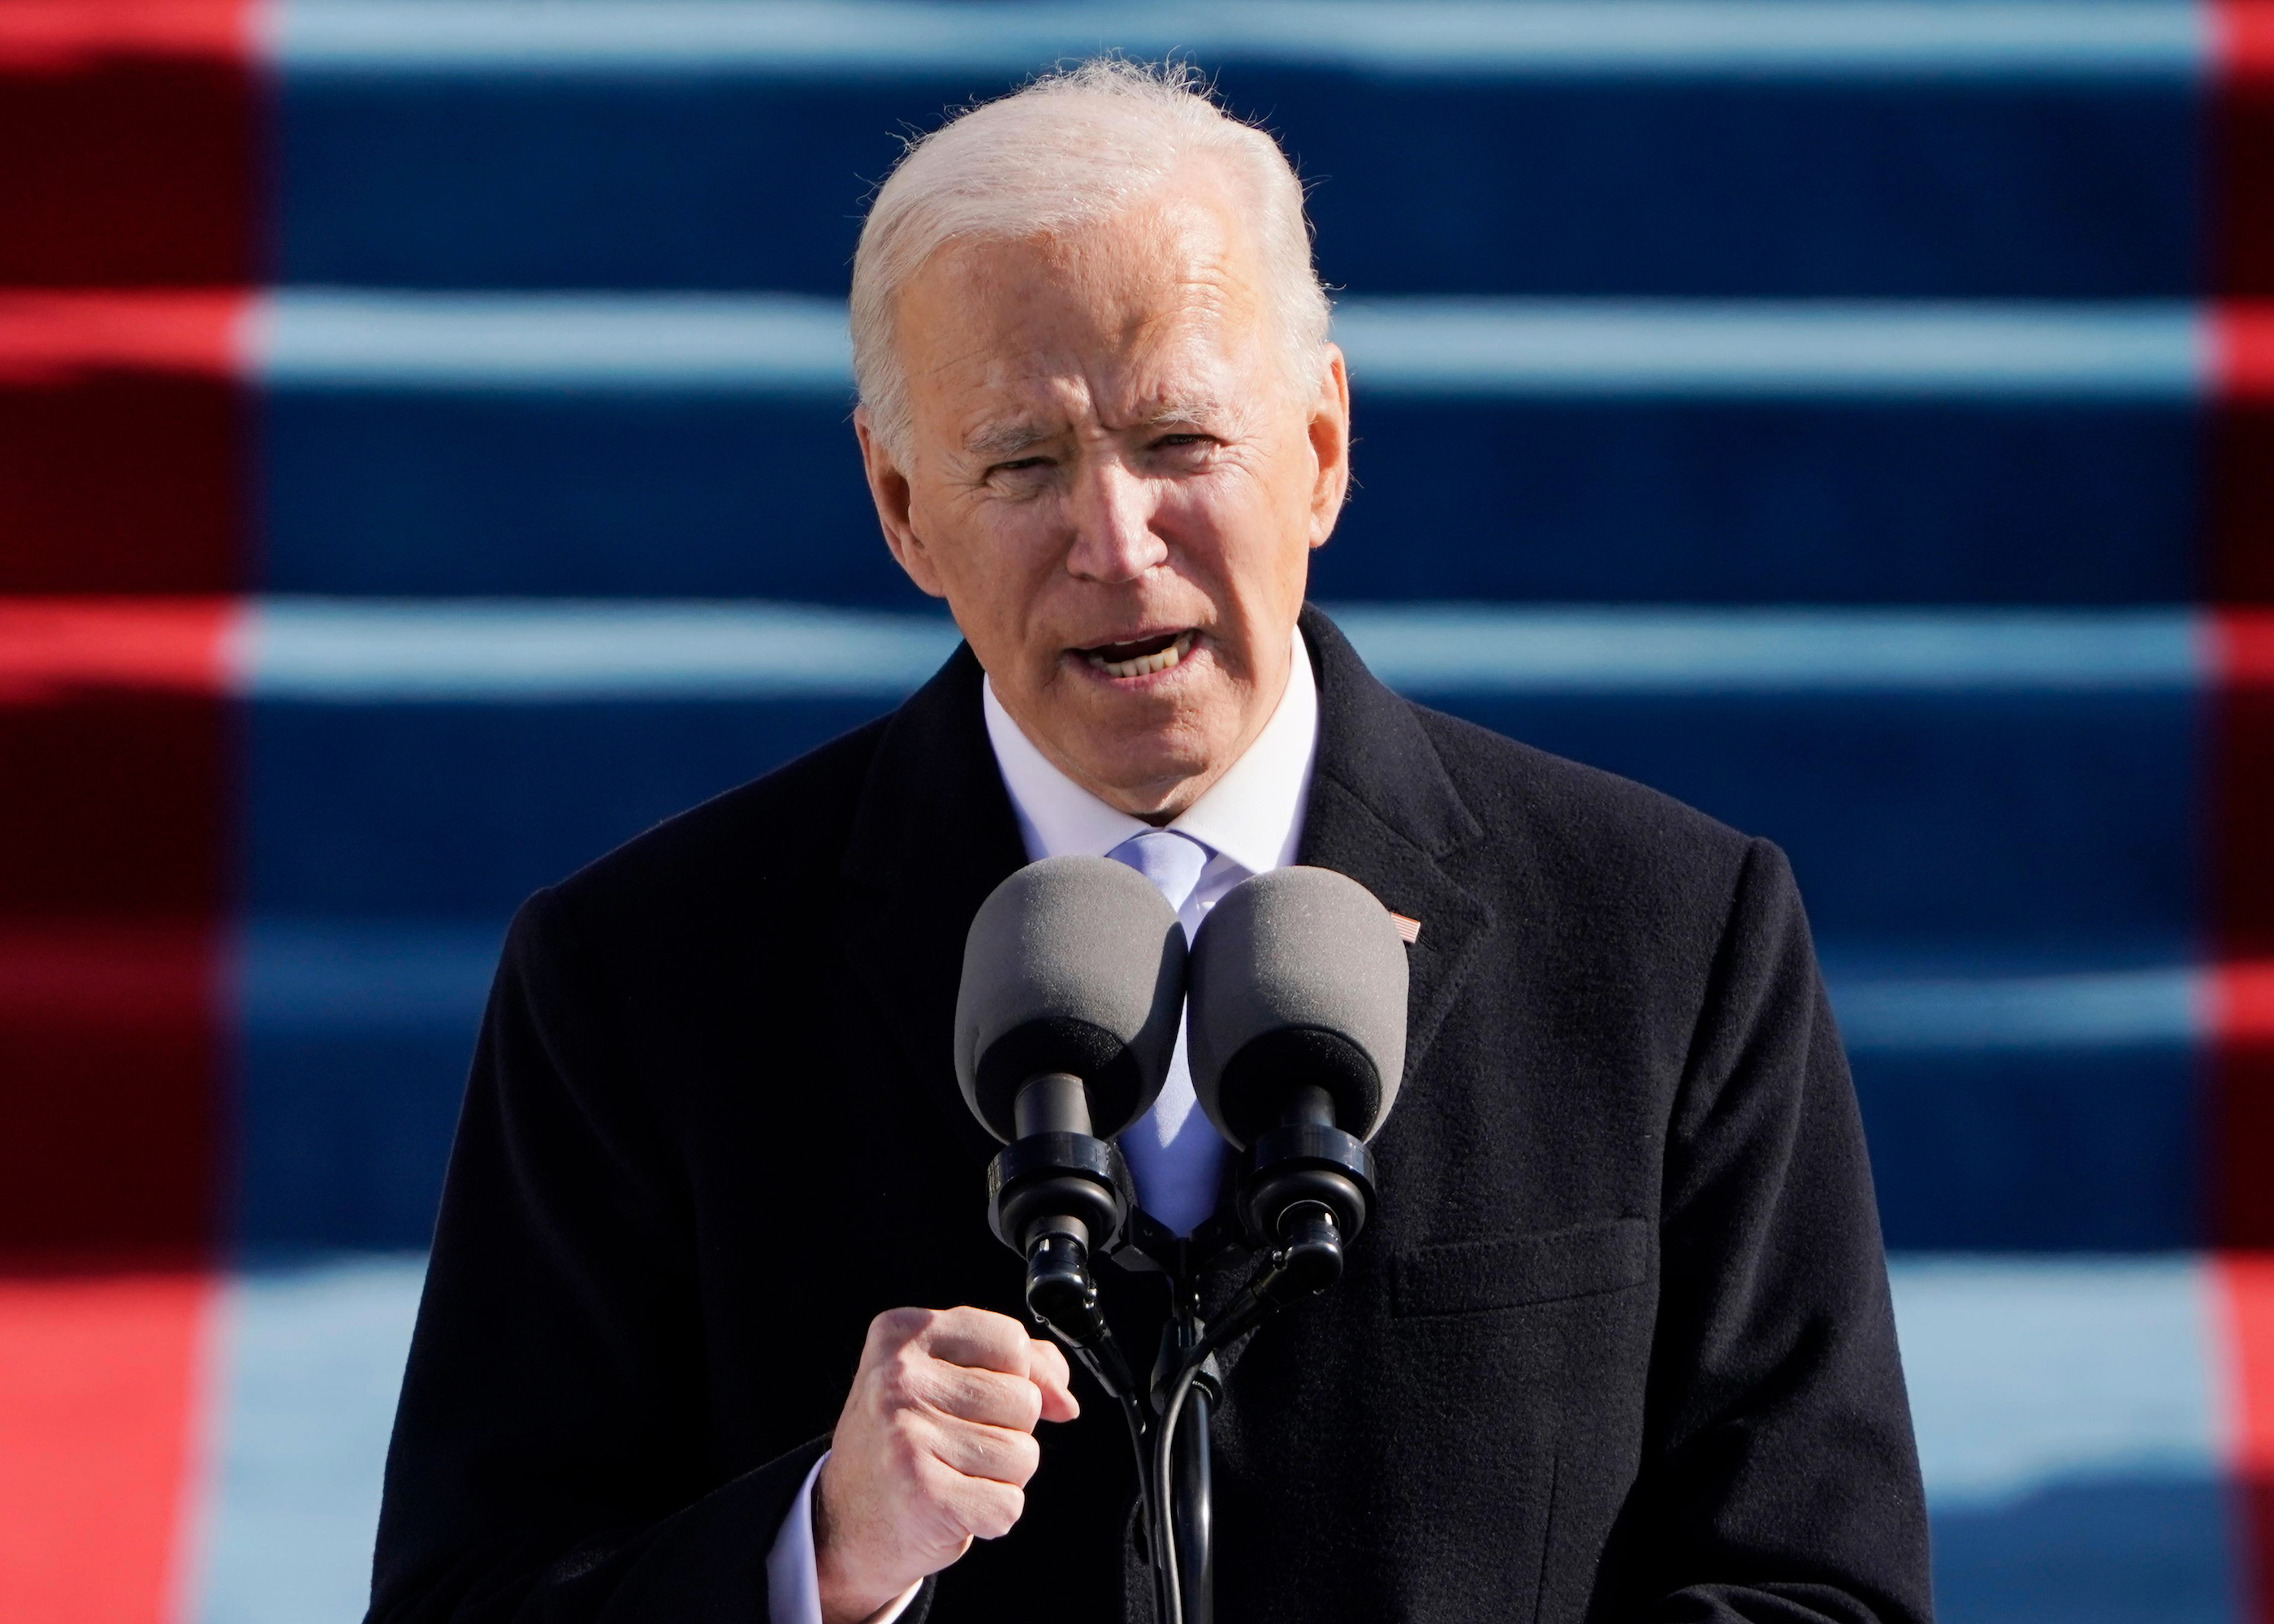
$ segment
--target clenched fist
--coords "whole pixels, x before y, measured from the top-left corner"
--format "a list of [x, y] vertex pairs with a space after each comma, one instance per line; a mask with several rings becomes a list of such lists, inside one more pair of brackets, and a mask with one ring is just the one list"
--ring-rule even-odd
[[817, 1574], [825, 1624], [858, 1624], [923, 1577], [954, 1562], [975, 1538], [998, 1538], [1011, 1529], [1024, 1509], [1024, 1487], [1038, 1466], [1037, 1420], [1068, 1421], [1078, 1414], [1066, 1360], [1056, 1344], [1032, 1338], [1010, 1317], [969, 1306], [942, 1311], [906, 1308], [885, 1312], [871, 1323], [854, 1382], [816, 1487], [813, 1506]]

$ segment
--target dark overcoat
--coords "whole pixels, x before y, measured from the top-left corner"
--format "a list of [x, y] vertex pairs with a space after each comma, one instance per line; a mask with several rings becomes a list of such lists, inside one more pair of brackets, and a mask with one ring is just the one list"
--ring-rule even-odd
[[[1347, 873], [1421, 927], [1412, 950], [1408, 1071], [1376, 1145], [1383, 1210], [1352, 1245], [1345, 1279], [1234, 1346], [1215, 1427], [1219, 1616], [1229, 1624], [1509, 1624], [1512, 1620], [1924, 1620], [1930, 1613], [1921, 1491], [1857, 1109], [1783, 856], [1657, 793], [1413, 705], [1380, 686], [1323, 616], [1305, 613], [1321, 695], [1321, 738], [1299, 858]], [[389, 1459], [372, 1618], [764, 1624], [767, 1549], [841, 1405], [870, 1319], [895, 1304], [1015, 1306], [1022, 1271], [985, 1222], [986, 1139], [960, 1103], [949, 1039], [964, 933], [978, 905], [1025, 857], [983, 726], [979, 666], [966, 649], [895, 713], [649, 832], [525, 905], [505, 947], [457, 1132]], [[1081, 1387], [1082, 1418], [1050, 1427], [1020, 1524], [929, 1583], [910, 1622], [1147, 1619], [1126, 1438], [1112, 1403]], [[1105, 1267], [1101, 1285], [1130, 1344], [1151, 1349], [1166, 1304], [1162, 1277]], [[1206, 1288], [1221, 1300], [1240, 1277], [1237, 1259]]]

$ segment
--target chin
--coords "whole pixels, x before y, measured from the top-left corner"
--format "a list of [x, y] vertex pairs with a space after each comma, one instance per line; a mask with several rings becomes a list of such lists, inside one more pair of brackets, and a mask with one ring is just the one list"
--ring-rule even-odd
[[1141, 816], [1182, 810], [1190, 798], [1182, 794], [1187, 786], [1211, 771], [1212, 754], [1200, 748], [1190, 729], [1172, 724], [1168, 727], [1118, 741], [1116, 748], [1090, 754], [1082, 763], [1085, 773], [1105, 792], [1104, 798], [1123, 809]]

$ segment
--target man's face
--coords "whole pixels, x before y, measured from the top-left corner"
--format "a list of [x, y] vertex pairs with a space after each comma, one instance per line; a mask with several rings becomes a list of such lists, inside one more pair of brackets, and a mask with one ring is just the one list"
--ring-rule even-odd
[[1067, 776], [1119, 809], [1163, 822], [1186, 808], [1248, 747], [1279, 702], [1312, 549], [1328, 538], [1346, 488], [1347, 389], [1341, 356], [1329, 347], [1300, 385], [1289, 380], [1254, 247], [1226, 190], [1207, 176], [1067, 236], [950, 245], [913, 276], [896, 306], [897, 351], [907, 380], [912, 440], [903, 462], [856, 417], [869, 478], [892, 550], [920, 588], [945, 599], [1009, 713]]

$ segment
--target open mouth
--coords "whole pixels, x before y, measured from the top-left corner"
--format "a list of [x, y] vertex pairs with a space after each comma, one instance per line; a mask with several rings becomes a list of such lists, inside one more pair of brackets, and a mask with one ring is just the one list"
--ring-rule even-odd
[[1172, 668], [1189, 652], [1197, 634], [1189, 628], [1126, 643], [1104, 644], [1078, 650], [1083, 659], [1095, 669], [1114, 679], [1127, 679], [1150, 675]]

